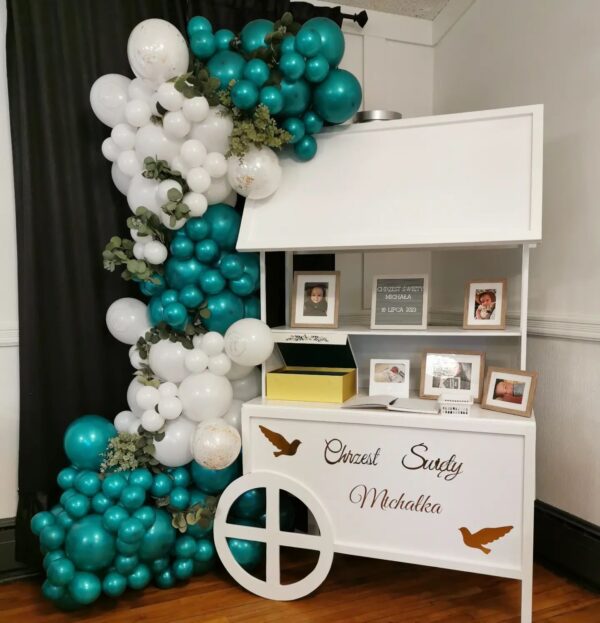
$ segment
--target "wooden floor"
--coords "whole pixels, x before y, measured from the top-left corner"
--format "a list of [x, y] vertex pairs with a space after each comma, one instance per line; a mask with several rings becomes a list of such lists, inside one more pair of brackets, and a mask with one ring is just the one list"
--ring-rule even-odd
[[[103, 599], [85, 610], [70, 614], [61, 613], [41, 597], [39, 580], [23, 580], [0, 585], [0, 622], [21, 623], [49, 622], [56, 623], [79, 621], [121, 623], [296, 623], [366, 622], [391, 623], [518, 623], [520, 582], [472, 574], [337, 555], [331, 573], [317, 592], [306, 598], [293, 602], [271, 602], [251, 595], [236, 585], [221, 569], [169, 590], [161, 590], [151, 587], [139, 593], [129, 591], [117, 601]], [[534, 621], [553, 623], [600, 623], [600, 595], [592, 593], [537, 565], [534, 577]]]

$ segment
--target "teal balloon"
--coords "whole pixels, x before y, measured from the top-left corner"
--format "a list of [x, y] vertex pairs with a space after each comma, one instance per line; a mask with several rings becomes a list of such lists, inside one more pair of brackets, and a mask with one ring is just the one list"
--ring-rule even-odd
[[188, 285], [183, 287], [179, 293], [179, 302], [184, 305], [188, 309], [194, 309], [201, 305], [204, 300], [204, 296], [201, 290], [197, 286], [193, 285]]
[[296, 51], [295, 46], [295, 36], [287, 33], [281, 43], [280, 49], [280, 53], [283, 54]]
[[233, 464], [226, 468], [219, 470], [211, 470], [204, 467], [195, 461], [191, 462], [191, 470], [192, 478], [197, 488], [208, 494], [220, 494], [230, 483], [241, 475], [241, 462], [238, 458]]
[[159, 323], [163, 321], [164, 307], [160, 299], [160, 296], [155, 296], [148, 302], [148, 313], [151, 324], [154, 326], [158, 325]]
[[317, 32], [321, 40], [321, 47], [320, 52], [327, 60], [331, 67], [336, 67], [342, 59], [345, 49], [345, 41], [344, 36], [339, 26], [331, 19], [324, 17], [314, 17], [305, 22], [300, 32], [311, 29]]
[[165, 306], [163, 316], [166, 323], [175, 328], [179, 328], [186, 323], [188, 316], [187, 309], [180, 303], [176, 302]]
[[56, 516], [57, 524], [60, 526], [67, 532], [71, 527], [75, 520], [65, 511]]
[[317, 143], [313, 136], [305, 135], [299, 142], [294, 145], [294, 152], [297, 158], [301, 161], [308, 161], [312, 159], [315, 155], [317, 151]]
[[50, 511], [50, 513], [56, 517], [61, 513], [64, 511], [64, 507], [60, 504], [55, 504]]
[[362, 90], [360, 84], [354, 75], [345, 70], [335, 69], [330, 72], [326, 79], [315, 88], [313, 95], [314, 110], [327, 122], [335, 124], [342, 123], [350, 118], [358, 111], [362, 98]]
[[283, 96], [280, 89], [274, 86], [266, 86], [261, 89], [259, 96], [259, 102], [267, 107], [271, 115], [279, 114], [283, 108], [284, 103]]
[[156, 512], [156, 518], [154, 524], [145, 533], [140, 546], [138, 554], [141, 560], [150, 561], [156, 558], [161, 558], [167, 556], [175, 542], [176, 536], [176, 532], [171, 523], [171, 518], [170, 514], [159, 508]]
[[229, 85], [231, 81], [237, 81], [241, 79], [245, 63], [244, 59], [239, 53], [229, 50], [222, 50], [217, 52], [208, 61], [206, 66], [211, 76], [219, 79], [219, 88], [225, 88]]
[[165, 589], [171, 588], [175, 586], [176, 580], [174, 575], [171, 569], [165, 569], [157, 574], [155, 578], [155, 582], [158, 588]]
[[59, 599], [54, 601], [54, 604], [61, 610], [68, 612], [74, 611], [81, 608], [83, 604], [79, 603], [66, 589], [64, 593]]
[[196, 217], [188, 220], [184, 228], [188, 238], [194, 242], [202, 240], [208, 237], [210, 233], [210, 223], [201, 217]]
[[141, 487], [145, 490], [149, 490], [153, 483], [153, 475], [148, 469], [144, 468], [137, 468], [131, 471], [129, 479], [129, 485], [136, 485]]
[[208, 238], [196, 243], [194, 251], [196, 257], [199, 261], [210, 264], [216, 260], [219, 254], [219, 246], [215, 240]]
[[43, 560], [43, 567], [46, 571], [53, 561], [65, 558], [65, 554], [63, 550], [59, 549], [48, 552], [44, 557]]
[[306, 57], [313, 57], [321, 50], [322, 44], [320, 35], [314, 28], [304, 27], [297, 33], [294, 44], [295, 50], [300, 54]]
[[244, 265], [241, 256], [235, 252], [230, 254], [226, 254], [222, 256], [218, 266], [221, 273], [226, 279], [236, 279], [242, 276], [244, 272]]
[[169, 568], [170, 563], [170, 559], [167, 557], [163, 557], [161, 558], [157, 558], [153, 560], [149, 563], [151, 571], [156, 575]]
[[228, 50], [230, 46], [230, 42], [235, 38], [235, 34], [231, 30], [225, 29], [220, 29], [214, 33], [217, 50]]
[[231, 508], [231, 513], [238, 517], [246, 519], [257, 519], [265, 512], [266, 504], [266, 493], [264, 488], [258, 488], [256, 489], [248, 490], [238, 497]]
[[259, 99], [259, 90], [257, 85], [253, 81], [242, 79], [237, 81], [231, 90], [231, 97], [233, 104], [242, 110], [247, 110], [255, 107]]
[[239, 279], [229, 281], [229, 287], [232, 292], [237, 295], [241, 297], [249, 295], [253, 293], [256, 289], [256, 284], [252, 277], [247, 274], [243, 274]]
[[212, 32], [212, 25], [210, 21], [205, 17], [201, 16], [194, 16], [188, 21], [187, 26], [187, 30], [189, 37], [193, 37], [194, 35], [204, 31]]
[[140, 563], [134, 570], [127, 578], [127, 582], [129, 587], [135, 590], [140, 590], [146, 587], [149, 583], [151, 579], [151, 573], [149, 568], [146, 564]]
[[75, 495], [71, 496], [64, 506], [67, 513], [74, 519], [78, 519], [83, 517], [89, 513], [91, 505], [90, 499], [86, 496], [77, 492]]
[[255, 296], [250, 296], [243, 299], [244, 311], [244, 318], [251, 318], [260, 319], [261, 315], [260, 303], [260, 299]]
[[153, 281], [145, 281], [141, 282], [139, 286], [142, 293], [146, 296], [151, 297], [162, 292], [166, 288], [164, 278], [161, 274], [153, 273], [152, 276]]
[[[283, 492], [280, 498], [279, 523], [279, 529], [282, 531], [293, 531], [295, 527], [295, 515], [296, 517], [295, 507], [291, 497]], [[264, 528], [266, 525], [266, 513], [263, 513], [258, 519], [259, 525]]]
[[207, 299], [207, 308], [210, 315], [206, 318], [203, 318], [203, 323], [208, 331], [215, 331], [224, 334], [231, 325], [244, 317], [244, 307], [241, 298], [226, 289], [218, 294], [210, 295]]
[[172, 289], [168, 289], [163, 292], [160, 297], [161, 302], [165, 307], [169, 305], [178, 301], [178, 294], [177, 290]]
[[58, 586], [52, 583], [46, 579], [42, 585], [42, 593], [45, 598], [52, 601], [56, 601], [60, 599], [64, 595], [66, 590], [64, 586]]
[[305, 134], [305, 128], [304, 124], [302, 120], [296, 117], [289, 117], [282, 122], [281, 127], [291, 135], [291, 144], [297, 143]]
[[248, 61], [244, 67], [243, 76], [245, 79], [253, 83], [258, 87], [262, 87], [267, 81], [270, 75], [270, 70], [268, 65], [263, 60], [255, 58]]
[[229, 548], [234, 558], [244, 569], [248, 570], [254, 568], [263, 560], [265, 553], [265, 543], [234, 538], [229, 538], [227, 541]]
[[[211, 533], [212, 529], [212, 520], [204, 527], [198, 524], [188, 526], [187, 534], [196, 539], [200, 539], [205, 537]], [[190, 504], [194, 505], [198, 504], [203, 505], [206, 503], [208, 496], [206, 493], [197, 489], [190, 489]]]
[[216, 551], [213, 540], [204, 538], [206, 539], [198, 539], [195, 544], [195, 550], [193, 556], [195, 561], [207, 563], [208, 562], [214, 562], [216, 558]]
[[200, 575], [205, 573], [214, 567], [215, 561], [203, 562], [198, 561], [194, 560], [194, 575]]
[[102, 591], [109, 597], [114, 598], [118, 597], [124, 593], [127, 587], [127, 578], [117, 572], [109, 572], [104, 578], [102, 584]]
[[201, 275], [200, 280], [200, 285], [204, 293], [211, 295], [215, 295], [223, 291], [226, 285], [226, 281], [218, 270], [214, 269], [210, 269]]
[[121, 474], [115, 473], [108, 473], [105, 477], [102, 483], [102, 492], [109, 498], [113, 500], [118, 499], [126, 486], [127, 482]]
[[82, 605], [87, 605], [92, 603], [100, 596], [102, 586], [99, 578], [94, 574], [83, 571], [76, 573], [73, 579], [69, 584], [69, 593], [75, 602]]
[[140, 520], [146, 530], [152, 527], [156, 519], [156, 513], [155, 509], [150, 506], [144, 506], [134, 511], [133, 516], [134, 517]]
[[136, 555], [139, 549], [139, 542], [132, 543], [128, 543], [117, 538], [116, 541], [116, 550], [121, 554], [127, 556]]
[[327, 76], [330, 70], [330, 67], [326, 59], [323, 55], [319, 54], [307, 61], [305, 68], [304, 76], [310, 83], [318, 83], [323, 81]]
[[98, 472], [103, 459], [102, 456], [111, 438], [118, 434], [111, 422], [97, 415], [86, 415], [73, 421], [67, 429], [64, 439], [64, 449], [67, 456], [73, 465], [81, 469], [89, 469]]
[[265, 36], [269, 33], [273, 31], [274, 25], [272, 21], [265, 19], [257, 19], [249, 22], [244, 26], [240, 34], [241, 44], [242, 50], [246, 53], [250, 53], [262, 47], [266, 47]]
[[51, 512], [43, 511], [38, 513], [33, 516], [30, 522], [30, 527], [32, 532], [37, 536], [39, 536], [41, 532], [45, 527], [54, 525], [56, 522], [56, 518]]
[[284, 76], [289, 80], [296, 80], [303, 75], [305, 68], [305, 61], [302, 55], [301, 55], [296, 52], [287, 52], [282, 54], [279, 61], [279, 69]]
[[75, 567], [72, 561], [63, 557], [52, 562], [47, 569], [47, 579], [53, 584], [59, 586], [66, 586], [73, 578], [75, 574]]
[[259, 281], [260, 277], [260, 265], [259, 254], [255, 253], [240, 253], [244, 266], [244, 272], [248, 274], [257, 282]]
[[183, 535], [185, 536], [178, 537], [174, 548], [174, 553], [177, 558], [192, 558], [196, 551], [196, 542], [194, 538], [188, 535]]
[[305, 80], [301, 79], [292, 82], [283, 79], [280, 86], [284, 104], [280, 114], [282, 117], [300, 116], [305, 112], [309, 105], [311, 98], [311, 90], [308, 84]]
[[118, 530], [118, 538], [125, 543], [131, 544], [139, 542], [143, 537], [145, 530], [144, 525], [139, 518], [131, 517], [121, 523]]
[[74, 486], [77, 491], [89, 497], [92, 497], [101, 490], [101, 482], [97, 472], [81, 471], [76, 479]]
[[135, 555], [128, 556], [120, 554], [115, 557], [114, 564], [116, 571], [120, 574], [126, 576], [132, 573], [135, 569], [139, 563], [139, 558]]
[[62, 493], [60, 497], [60, 501], [61, 505], [65, 506], [66, 503], [72, 496], [77, 494], [77, 492], [72, 488], [73, 489], [68, 489]]
[[170, 258], [166, 261], [165, 268], [165, 276], [169, 287], [178, 290], [182, 289], [185, 285], [193, 285], [197, 283], [200, 276], [206, 268], [199, 262], [194, 257], [186, 260], [180, 260], [176, 258]]
[[112, 506], [112, 501], [105, 495], [101, 491], [92, 497], [91, 504], [92, 510], [99, 515], [103, 515], [106, 510]]
[[120, 501], [124, 508], [130, 510], [136, 509], [140, 507], [144, 504], [146, 493], [142, 487], [135, 485], [128, 485], [123, 490], [120, 497]]
[[214, 55], [217, 49], [215, 36], [209, 31], [204, 30], [194, 34], [190, 41], [190, 47], [194, 56], [200, 59], [205, 60]]
[[175, 487], [171, 492], [169, 496], [169, 504], [174, 508], [179, 511], [185, 510], [188, 506], [190, 502], [190, 495], [187, 489], [180, 487]]
[[241, 218], [234, 208], [226, 204], [221, 203], [209, 206], [203, 218], [209, 223], [211, 233], [211, 237], [219, 246], [224, 251], [236, 249], [235, 248], [241, 222]]
[[71, 467], [68, 467], [63, 469], [58, 473], [57, 478], [57, 483], [60, 488], [65, 490], [74, 486], [74, 482], [79, 473], [77, 470]]
[[181, 259], [188, 259], [192, 257], [194, 252], [194, 245], [192, 240], [186, 236], [177, 236], [171, 241], [170, 246], [170, 252], [172, 256]]
[[126, 520], [129, 516], [128, 512], [121, 506], [111, 506], [104, 514], [102, 518], [102, 526], [111, 533], [116, 533], [118, 530], [122, 522]]
[[191, 482], [191, 476], [189, 471], [187, 467], [184, 466], [175, 468], [170, 471], [170, 476], [175, 486], [180, 487], [188, 487]]
[[173, 482], [171, 478], [165, 474], [161, 473], [154, 476], [154, 480], [152, 486], [150, 490], [151, 495], [155, 497], [164, 497], [169, 494], [173, 486]]
[[104, 527], [102, 517], [94, 514], [77, 521], [70, 530], [66, 538], [65, 547], [66, 556], [73, 562], [77, 569], [84, 571], [97, 571], [109, 567], [116, 553], [115, 544], [115, 537]]
[[172, 566], [173, 570], [173, 574], [177, 580], [187, 580], [193, 575], [194, 569], [193, 559], [179, 559], [174, 561]]
[[313, 111], [307, 111], [304, 115], [302, 119], [304, 123], [307, 134], [315, 134], [320, 132], [323, 127], [323, 120]]

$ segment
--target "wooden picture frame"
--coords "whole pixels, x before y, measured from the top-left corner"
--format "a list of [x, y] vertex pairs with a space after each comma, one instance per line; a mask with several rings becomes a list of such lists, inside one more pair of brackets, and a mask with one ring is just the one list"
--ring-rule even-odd
[[[487, 371], [485, 379], [481, 408], [485, 409], [524, 417], [530, 417], [532, 411], [537, 385], [538, 373], [499, 367], [490, 367]], [[494, 397], [496, 385], [500, 382], [517, 383], [524, 383], [525, 387], [523, 393], [521, 403], [517, 403], [511, 400], [505, 398], [499, 399]], [[522, 408], [511, 407], [510, 404], [521, 404]]]
[[[470, 330], [494, 330], [492, 329], [504, 330], [506, 325], [507, 299], [508, 295], [506, 278], [501, 279], [481, 280], [482, 279], [468, 281], [465, 286], [464, 310], [463, 315], [463, 328]], [[478, 318], [473, 317], [479, 312], [475, 309], [477, 293], [477, 290], [482, 290], [484, 295], [488, 294], [494, 297], [493, 305], [494, 312], [496, 316], [494, 319]], [[500, 289], [500, 295], [497, 294]], [[498, 297], [500, 300], [498, 305]]]
[[[295, 271], [294, 274], [291, 301], [290, 327], [295, 328], [337, 328], [339, 319], [340, 277], [340, 271]], [[314, 283], [313, 288], [325, 288], [325, 292], [321, 294], [321, 301], [313, 303], [314, 309], [307, 308], [310, 304], [305, 295], [305, 289]], [[333, 306], [332, 308], [331, 293], [333, 289]], [[321, 313], [324, 307], [325, 313]], [[314, 323], [310, 320], [314, 318]]]
[[[453, 387], [442, 387], [440, 382], [439, 391], [433, 389], [433, 383], [427, 383], [428, 357], [437, 355], [439, 356], [446, 355], [449, 357], [453, 357], [460, 363], [478, 364], [478, 378], [473, 380], [473, 370], [471, 370], [470, 386], [468, 389], [473, 397], [474, 402], [481, 402], [483, 393], [485, 370], [485, 353], [479, 351], [439, 349], [427, 349], [422, 353], [421, 364], [420, 391], [419, 393], [421, 398], [430, 399], [438, 399], [442, 392], [453, 392]], [[463, 390], [468, 388], [458, 386], [454, 390]], [[465, 361], [460, 361], [461, 355]], [[449, 378], [459, 378], [457, 375]], [[469, 357], [471, 361], [466, 360]]]
[[[371, 299], [371, 317], [370, 328], [375, 329], [388, 329], [392, 330], [403, 329], [408, 329], [423, 330], [427, 328], [428, 316], [429, 275], [425, 273], [419, 274], [374, 275], [373, 279]], [[377, 307], [378, 283], [381, 280], [396, 280], [401, 281], [418, 279], [423, 281], [421, 321], [417, 324], [384, 324], [377, 321], [378, 305]], [[407, 301], [403, 301], [394, 304], [401, 305], [406, 305]]]

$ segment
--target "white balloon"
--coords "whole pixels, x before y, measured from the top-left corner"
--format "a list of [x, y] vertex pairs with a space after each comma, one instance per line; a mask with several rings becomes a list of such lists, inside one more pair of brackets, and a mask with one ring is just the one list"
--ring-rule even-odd
[[235, 428], [241, 433], [241, 414], [242, 400], [234, 399], [228, 412], [223, 416], [223, 420], [227, 423]]
[[137, 392], [145, 386], [138, 381], [138, 377], [134, 377], [130, 383], [127, 390], [127, 403], [131, 412], [135, 415], [137, 419], [141, 418], [143, 411], [137, 404], [136, 398]]
[[188, 376], [179, 386], [179, 396], [182, 402], [185, 416], [191, 420], [198, 421], [219, 417], [225, 414], [229, 408], [233, 399], [231, 382], [223, 376], [217, 376], [208, 371]]
[[141, 418], [135, 418], [135, 419], [131, 421], [131, 423], [127, 432], [131, 434], [139, 434], [139, 428], [141, 425]]
[[205, 120], [209, 113], [209, 104], [205, 97], [201, 96], [197, 96], [189, 99], [186, 98], [183, 103], [183, 113], [190, 122], [200, 122]]
[[168, 196], [168, 192], [172, 189], [174, 189], [181, 193], [182, 189], [181, 185], [176, 180], [168, 179], [160, 182], [157, 191], [158, 198], [163, 204], [169, 201]]
[[136, 131], [133, 127], [126, 123], [120, 123], [113, 128], [111, 134], [112, 139], [119, 149], [124, 150], [130, 150], [134, 147], [136, 135]]
[[150, 98], [153, 94], [153, 90], [151, 86], [141, 78], [134, 78], [130, 83], [127, 90], [130, 100], [140, 100], [148, 102]]
[[140, 128], [137, 132], [135, 139], [135, 150], [141, 164], [146, 157], [150, 157], [171, 162], [174, 157], [178, 155], [181, 146], [181, 142], [171, 138], [167, 137], [162, 128], [151, 123]]
[[225, 353], [221, 353], [210, 358], [208, 365], [208, 370], [214, 374], [221, 376], [225, 376], [229, 371], [231, 367], [231, 361]]
[[133, 298], [126, 297], [118, 299], [111, 304], [106, 313], [106, 322], [109, 332], [118, 340], [126, 344], [135, 344], [139, 338], [150, 328], [147, 311], [147, 307], [143, 302]]
[[155, 442], [154, 456], [159, 462], [168, 467], [177, 467], [185, 465], [190, 462], [193, 458], [191, 447], [194, 434], [198, 423], [192, 422], [184, 417], [179, 417], [165, 423], [164, 428], [165, 437], [161, 441]]
[[144, 386], [137, 391], [136, 397], [136, 401], [139, 407], [145, 411], [152, 409], [157, 405], [160, 397], [158, 389], [152, 386]]
[[[229, 197], [232, 192], [232, 189], [226, 176], [223, 177], [212, 179], [209, 189], [205, 193], [209, 205], [213, 205], [217, 203], [222, 203]], [[235, 206], [235, 202], [230, 204], [231, 205]]]
[[161, 399], [168, 397], [176, 397], [178, 389], [176, 384], [171, 382], [164, 382], [159, 385], [158, 390], [160, 394]]
[[181, 156], [175, 156], [172, 160], [171, 164], [171, 168], [175, 171], [177, 171], [182, 174], [182, 176], [186, 177], [188, 171], [188, 167], [185, 164]]
[[227, 160], [223, 154], [215, 152], [208, 153], [204, 164], [204, 167], [212, 178], [219, 178], [225, 176], [228, 169]]
[[190, 132], [191, 126], [190, 122], [184, 117], [181, 111], [175, 112], [167, 112], [163, 118], [163, 128], [167, 136], [180, 139], [185, 137]]
[[175, 419], [181, 415], [183, 407], [180, 399], [174, 396], [168, 397], [161, 397], [157, 407], [158, 411], [163, 418], [167, 420]]
[[252, 372], [247, 376], [241, 379], [237, 380], [231, 382], [233, 391], [233, 397], [242, 401], [245, 402], [261, 395], [261, 374], [258, 368], [254, 368]]
[[197, 167], [202, 166], [206, 159], [207, 155], [206, 147], [197, 139], [191, 139], [186, 141], [185, 141], [181, 147], [181, 156], [184, 162], [190, 167]]
[[100, 121], [111, 128], [120, 123], [125, 122], [125, 109], [128, 98], [128, 87], [130, 83], [130, 79], [124, 76], [117, 74], [106, 74], [97, 79], [91, 87], [90, 96], [90, 101], [93, 112]]
[[227, 153], [229, 149], [229, 141], [233, 128], [233, 121], [228, 111], [222, 106], [210, 107], [208, 114], [204, 120], [195, 124], [192, 128], [190, 137], [201, 141], [209, 152]]
[[[232, 189], [231, 189], [229, 194], [223, 199], [222, 198], [221, 203], [224, 203], [233, 207], [235, 207], [237, 203], [237, 193]], [[226, 181], [226, 177], [222, 177], [224, 178], [219, 178]], [[227, 185], [230, 189], [230, 186], [228, 182], [227, 181]]]
[[279, 186], [282, 175], [282, 171], [277, 155], [268, 147], [257, 148], [252, 146], [241, 159], [237, 157], [231, 157], [228, 161], [228, 170], [227, 174], [228, 180], [234, 190], [239, 194], [245, 197], [258, 200], [266, 198], [275, 192]]
[[149, 105], [145, 99], [135, 99], [128, 102], [125, 109], [125, 116], [127, 121], [130, 125], [138, 128], [150, 123], [151, 111]]
[[152, 241], [147, 243], [144, 247], [144, 258], [151, 264], [156, 265], [160, 265], [167, 259], [168, 251], [165, 245], [158, 241]]
[[186, 367], [190, 372], [195, 373], [200, 373], [206, 370], [208, 363], [209, 359], [206, 353], [199, 349], [195, 349], [187, 352], [185, 356], [185, 363]]
[[145, 259], [144, 258], [145, 243], [140, 242], [136, 242], [133, 247], [132, 251], [135, 258], [139, 260]]
[[143, 414], [141, 420], [141, 424], [144, 429], [150, 432], [155, 432], [159, 430], [165, 423], [165, 419], [158, 413], [154, 409], [150, 410], [146, 410]]
[[145, 207], [156, 214], [162, 212], [159, 200], [158, 200], [156, 191], [160, 182], [156, 180], [146, 178], [140, 173], [132, 177], [127, 194], [127, 203], [134, 214], [139, 206]]
[[165, 20], [157, 19], [147, 19], [138, 24], [132, 31], [128, 39], [127, 50], [128, 59], [133, 72], [138, 78], [142, 78], [157, 86], [161, 83], [186, 72], [189, 61], [189, 54], [185, 40], [177, 28]]
[[230, 358], [235, 362], [241, 365], [248, 366], [253, 366], [261, 364], [268, 359], [272, 352], [274, 347], [274, 340], [270, 329], [265, 323], [260, 320], [251, 318], [246, 318], [233, 323], [226, 332], [224, 337], [225, 351]]
[[120, 171], [125, 175], [131, 177], [142, 172], [142, 167], [137, 158], [135, 151], [131, 150], [121, 151], [118, 157], [117, 162]]
[[187, 176], [186, 180], [190, 189], [194, 192], [201, 193], [205, 193], [211, 184], [211, 179], [207, 171], [201, 167], [196, 167], [189, 170]]
[[116, 161], [120, 153], [120, 149], [116, 144], [110, 136], [103, 141], [101, 148], [102, 153], [104, 157], [108, 160], [112, 162]]
[[203, 334], [197, 334], [199, 335], [195, 335], [192, 339], [192, 341], [194, 348], [201, 348], [202, 341], [204, 336]]
[[171, 225], [170, 215], [166, 213], [161, 210], [159, 213], [159, 217], [162, 223], [166, 227], [171, 230], [177, 230], [181, 228], [186, 224], [187, 220], [185, 217], [175, 221], [175, 225]]
[[224, 340], [223, 336], [219, 333], [215, 331], [211, 331], [204, 334], [201, 348], [209, 357], [217, 355], [223, 352], [224, 346]]
[[226, 468], [236, 460], [241, 450], [241, 438], [239, 433], [236, 429], [219, 418], [206, 421], [198, 426], [193, 439], [193, 456], [198, 463], [211, 470], [217, 470]]
[[130, 362], [133, 367], [138, 370], [142, 368], [143, 361], [139, 352], [135, 344], [129, 349], [129, 356]]
[[114, 162], [111, 167], [111, 175], [113, 182], [115, 186], [122, 194], [127, 195], [131, 181], [131, 177], [128, 176], [121, 172], [116, 162]]
[[242, 366], [233, 361], [232, 360], [232, 364], [230, 370], [226, 375], [228, 379], [232, 381], [241, 379], [249, 375], [253, 370], [255, 366]]
[[185, 354], [189, 351], [179, 342], [172, 342], [168, 340], [161, 340], [155, 344], [152, 344], [149, 351], [149, 365], [154, 374], [163, 380], [178, 383], [188, 376], [189, 373], [184, 364], [185, 358]]
[[[134, 229], [130, 229], [130, 234], [132, 239], [136, 242], [142, 243], [144, 245], [152, 240], [152, 238], [150, 235], [146, 235], [142, 236]], [[135, 246], [134, 244], [134, 248], [135, 250]]]
[[150, 109], [152, 115], [156, 116], [160, 116], [160, 114], [157, 105], [158, 107], [158, 94], [155, 92], [153, 92], [150, 97], [148, 101]]
[[208, 206], [208, 202], [206, 198], [203, 194], [193, 192], [189, 192], [184, 195], [183, 199], [183, 203], [189, 207], [191, 217], [199, 217], [204, 215], [207, 210]]
[[128, 432], [130, 427], [133, 422], [139, 420], [135, 416], [131, 411], [125, 410], [117, 414], [114, 419], [114, 426], [118, 432]]
[[172, 82], [165, 82], [159, 86], [157, 90], [158, 102], [166, 111], [172, 111], [170, 112], [180, 111], [183, 105], [185, 98], [182, 93], [177, 90]]

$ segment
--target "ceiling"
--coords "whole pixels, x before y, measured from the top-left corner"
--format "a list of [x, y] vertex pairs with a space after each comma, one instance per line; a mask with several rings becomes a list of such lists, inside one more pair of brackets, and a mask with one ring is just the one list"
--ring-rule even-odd
[[350, 6], [397, 14], [412, 17], [429, 20], [434, 20], [447, 4], [449, 0], [349, 0], [343, 0], [342, 5]]

